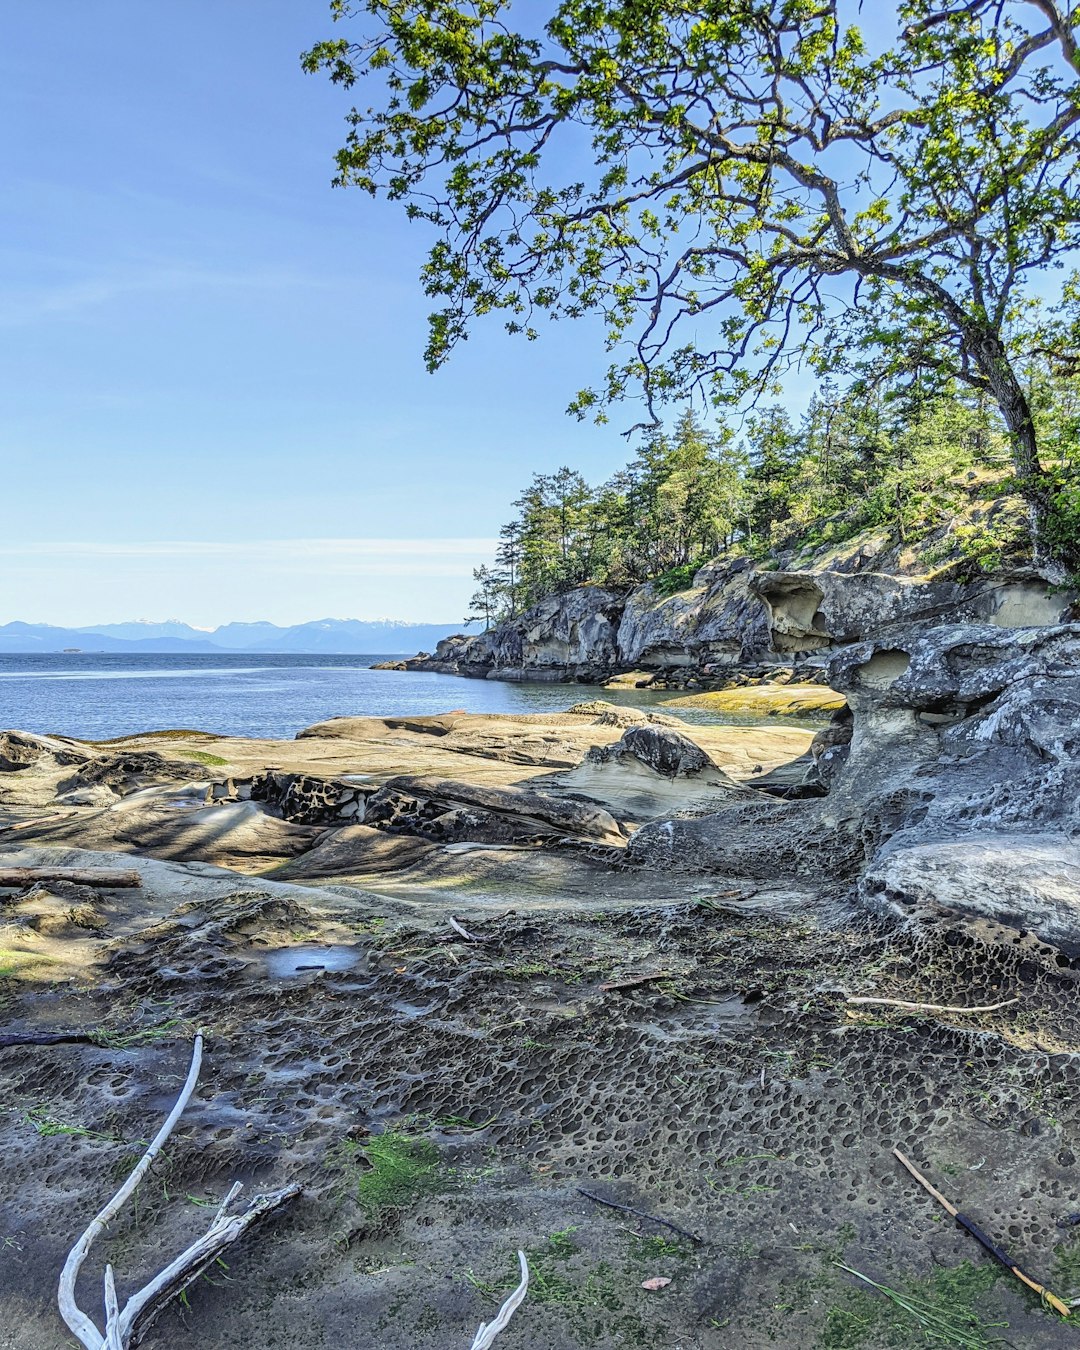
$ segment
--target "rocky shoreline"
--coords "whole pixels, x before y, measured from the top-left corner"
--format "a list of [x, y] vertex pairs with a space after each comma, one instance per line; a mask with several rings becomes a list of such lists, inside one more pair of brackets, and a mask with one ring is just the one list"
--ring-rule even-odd
[[[331, 1348], [353, 1343], [358, 1319], [386, 1350], [464, 1343], [505, 1293], [520, 1246], [540, 1279], [504, 1344], [570, 1350], [675, 1344], [706, 1350], [786, 1344], [877, 1347], [909, 1342], [836, 1269], [840, 1259], [925, 1299], [963, 1299], [977, 1326], [1006, 1321], [1013, 1342], [1048, 1349], [1063, 1343], [1052, 1315], [990, 1278], [964, 1230], [928, 1227], [925, 1198], [897, 1173], [892, 1146], [906, 1148], [1022, 1261], [1059, 1287], [1078, 1262], [1064, 1219], [1080, 1207], [1080, 1014], [1080, 623], [1006, 624], [1065, 601], [1021, 575], [963, 600], [981, 622], [879, 622], [869, 638], [826, 581], [801, 627], [776, 597], [803, 594], [785, 573], [779, 591], [742, 574], [704, 586], [683, 651], [718, 659], [704, 637], [708, 595], [760, 606], [754, 659], [814, 671], [845, 704], [824, 727], [693, 725], [657, 708], [582, 702], [561, 713], [329, 719], [284, 742], [162, 731], [103, 745], [11, 731], [0, 735], [0, 868], [27, 883], [0, 891], [0, 988], [7, 1040], [0, 1052], [6, 1178], [0, 1303], [10, 1350], [62, 1350], [48, 1278], [182, 1078], [194, 1029], [205, 1029], [211, 1069], [171, 1149], [163, 1186], [109, 1235], [107, 1258], [132, 1272], [157, 1269], [238, 1176], [300, 1197], [230, 1256], [230, 1282], [198, 1282], [149, 1334], [146, 1345]], [[519, 671], [601, 669], [569, 658], [633, 653], [638, 670], [673, 657], [670, 641], [608, 648], [637, 607], [606, 614], [585, 591], [578, 604], [469, 641]], [[696, 1238], [682, 1246], [647, 1221], [628, 1231], [582, 1190], [669, 1219]], [[121, 865], [137, 875], [126, 890], [93, 879]]]
[[479, 634], [448, 637], [431, 653], [393, 664], [395, 668], [510, 681], [549, 681], [605, 684], [629, 680], [638, 688], [715, 690], [768, 681], [825, 682], [824, 659], [839, 647], [885, 636], [891, 632], [927, 631], [941, 624], [986, 623], [1008, 628], [1064, 622], [1077, 615], [1075, 594], [1058, 591], [1036, 568], [1018, 568], [995, 577], [971, 576], [955, 561], [932, 573], [902, 570], [894, 551], [879, 556], [866, 541], [852, 555], [823, 555], [797, 570], [766, 570], [745, 558], [710, 564], [696, 573], [691, 589], [665, 596], [650, 584], [619, 593], [591, 585], [551, 596], [518, 617]]

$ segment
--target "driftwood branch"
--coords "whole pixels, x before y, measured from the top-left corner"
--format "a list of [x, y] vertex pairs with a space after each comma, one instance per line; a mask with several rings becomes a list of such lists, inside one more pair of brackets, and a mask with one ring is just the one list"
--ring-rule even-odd
[[97, 1044], [95, 1037], [89, 1033], [74, 1031], [70, 1032], [20, 1032], [0, 1034], [0, 1048], [35, 1045], [54, 1045], [70, 1043]]
[[481, 942], [485, 940], [472, 933], [463, 926], [453, 915], [447, 916], [447, 921], [451, 928], [465, 940], [471, 942]]
[[472, 1343], [471, 1350], [489, 1350], [498, 1334], [505, 1329], [514, 1313], [524, 1300], [529, 1286], [529, 1269], [524, 1252], [518, 1250], [521, 1275], [520, 1283], [504, 1303], [495, 1319], [489, 1324], [481, 1324]]
[[179, 1295], [257, 1222], [299, 1194], [299, 1186], [293, 1185], [256, 1197], [242, 1213], [229, 1215], [227, 1208], [243, 1188], [238, 1182], [230, 1191], [209, 1229], [143, 1288], [130, 1298], [119, 1316], [117, 1350], [138, 1346], [154, 1320], [170, 1301]]
[[137, 888], [141, 886], [141, 875], [136, 869], [99, 869], [40, 867], [0, 868], [0, 888], [19, 888], [49, 881], [70, 883], [108, 889], [122, 889]]
[[228, 1215], [228, 1207], [242, 1187], [233, 1185], [207, 1231], [119, 1309], [112, 1266], [106, 1266], [104, 1283], [106, 1320], [105, 1333], [76, 1305], [75, 1282], [93, 1243], [130, 1198], [177, 1125], [195, 1089], [201, 1067], [203, 1042], [201, 1033], [195, 1037], [191, 1064], [183, 1088], [166, 1120], [123, 1185], [96, 1216], [72, 1248], [61, 1273], [58, 1291], [58, 1306], [63, 1319], [85, 1350], [126, 1350], [137, 1345], [157, 1314], [257, 1220], [299, 1193], [295, 1185], [256, 1198], [242, 1214]]
[[964, 1013], [989, 1013], [1020, 1002], [1018, 996], [988, 1005], [965, 1007], [906, 1001], [902, 999], [856, 996], [846, 998], [846, 1004], [892, 1006], [911, 1011], [927, 1011], [959, 1014]]

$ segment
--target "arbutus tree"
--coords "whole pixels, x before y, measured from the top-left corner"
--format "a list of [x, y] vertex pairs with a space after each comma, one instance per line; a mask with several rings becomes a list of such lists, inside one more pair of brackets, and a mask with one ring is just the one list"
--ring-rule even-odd
[[556, 0], [536, 31], [515, 28], [515, 8], [499, 0], [334, 0], [333, 14], [356, 31], [316, 45], [303, 60], [346, 87], [372, 76], [373, 106], [353, 109], [336, 181], [387, 194], [437, 231], [421, 279], [440, 306], [431, 317], [427, 364], [440, 367], [477, 315], [502, 310], [510, 330], [536, 337], [539, 316], [604, 315], [612, 359], [601, 387], [580, 392], [571, 407], [580, 414], [640, 390], [652, 426], [662, 403], [700, 391], [716, 403], [759, 394], [800, 360], [825, 373], [853, 368], [860, 354], [927, 366], [990, 394], [1008, 430], [1016, 485], [1030, 504], [1035, 552], [1071, 563], [1069, 541], [1047, 524], [1055, 488], [1043, 468], [1032, 410], [1018, 370], [1015, 334], [1039, 276], [1065, 262], [1080, 240], [1080, 57], [1076, 36], [1080, 15], [1058, 0], [900, 0], [893, 33], [863, 37], [856, 0], [709, 0], [691, 7], [676, 0]]

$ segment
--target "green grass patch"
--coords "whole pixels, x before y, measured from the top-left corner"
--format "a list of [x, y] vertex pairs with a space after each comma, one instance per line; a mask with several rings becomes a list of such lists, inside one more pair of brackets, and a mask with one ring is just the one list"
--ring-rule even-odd
[[25, 1113], [24, 1118], [40, 1136], [47, 1138], [63, 1135], [115, 1142], [112, 1136], [65, 1121], [53, 1115], [46, 1104], [38, 1104]]
[[864, 1346], [905, 1348], [922, 1345], [956, 1346], [964, 1350], [983, 1350], [1006, 1343], [999, 1333], [1009, 1325], [1002, 1321], [986, 1321], [976, 1307], [996, 1282], [1001, 1272], [991, 1263], [975, 1265], [967, 1261], [954, 1268], [939, 1270], [926, 1281], [908, 1280], [898, 1289], [878, 1282], [840, 1261], [834, 1262], [837, 1267], [860, 1282], [845, 1289], [843, 1296], [829, 1309], [818, 1344], [820, 1350], [857, 1350]]
[[359, 1178], [356, 1190], [358, 1201], [370, 1214], [382, 1214], [407, 1208], [423, 1197], [444, 1192], [453, 1187], [454, 1173], [442, 1163], [437, 1147], [429, 1140], [400, 1131], [387, 1131], [352, 1147], [352, 1152], [363, 1156], [371, 1166]]
[[684, 1261], [690, 1259], [694, 1254], [692, 1245], [686, 1240], [669, 1240], [662, 1236], [632, 1235], [630, 1253], [635, 1260], [651, 1264], [659, 1261], [676, 1260]]
[[205, 752], [186, 749], [182, 752], [185, 759], [209, 766], [218, 767], [228, 765], [230, 760]]
[[101, 1028], [91, 1033], [94, 1043], [107, 1048], [120, 1050], [155, 1044], [177, 1034], [180, 1028], [186, 1028], [187, 1024], [181, 1018], [173, 1018], [154, 1026], [129, 1031], [107, 1028]]

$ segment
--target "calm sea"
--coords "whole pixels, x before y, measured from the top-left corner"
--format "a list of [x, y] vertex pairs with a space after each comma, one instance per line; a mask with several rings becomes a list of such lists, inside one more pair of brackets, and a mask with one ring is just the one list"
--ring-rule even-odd
[[[661, 706], [674, 695], [608, 690], [582, 685], [516, 684], [421, 673], [371, 670], [369, 666], [387, 657], [369, 656], [102, 654], [0, 655], [0, 727], [92, 739], [105, 739], [150, 730], [185, 728], [230, 735], [285, 738], [314, 723], [336, 715], [395, 715], [445, 712], [456, 708], [474, 712], [537, 712], [562, 710], [583, 699], [600, 698], [623, 704]], [[716, 721], [710, 715], [671, 709], [691, 721]]]

